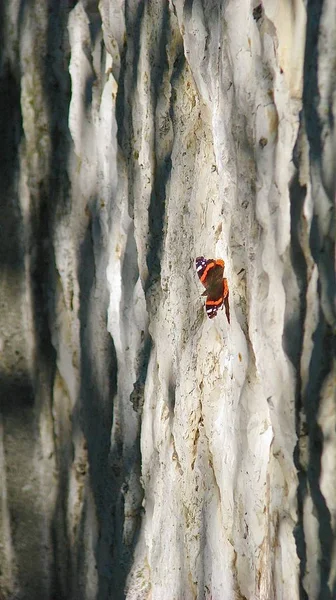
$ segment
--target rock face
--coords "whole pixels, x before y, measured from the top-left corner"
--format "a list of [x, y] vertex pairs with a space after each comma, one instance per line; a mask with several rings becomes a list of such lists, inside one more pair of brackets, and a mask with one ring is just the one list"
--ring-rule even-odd
[[[159, 0], [14, 0], [0, 5], [1, 55], [0, 255], [1, 259], [0, 397], [0, 599], [47, 600], [146, 600], [263, 600], [336, 598], [336, 423], [335, 308], [336, 15], [333, 1]], [[231, 325], [221, 311], [212, 321], [206, 318], [194, 261], [200, 255], [224, 259], [230, 290]]]

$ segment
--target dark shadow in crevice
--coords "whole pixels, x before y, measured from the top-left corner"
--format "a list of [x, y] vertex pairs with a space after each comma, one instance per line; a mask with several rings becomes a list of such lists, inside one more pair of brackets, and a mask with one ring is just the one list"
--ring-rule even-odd
[[320, 233], [319, 216], [316, 214], [313, 215], [310, 233], [310, 249], [314, 260], [318, 266], [321, 279], [323, 281], [328, 301], [328, 305], [336, 323], [336, 304], [335, 300], [336, 296], [336, 292], [335, 247], [335, 207], [330, 207], [330, 217], [329, 232], [321, 240]]
[[[44, 96], [46, 101], [50, 142], [50, 158], [48, 175], [44, 182], [45, 190], [36, 198], [36, 209], [41, 216], [32, 215], [32, 224], [36, 221], [41, 223], [41, 236], [32, 235], [34, 240], [43, 239], [37, 252], [38, 260], [41, 264], [39, 270], [43, 289], [40, 293], [40, 299], [36, 296], [34, 304], [36, 328], [41, 327], [43, 334], [38, 333], [39, 347], [38, 356], [39, 372], [36, 379], [40, 379], [47, 367], [41, 368], [41, 357], [49, 356], [50, 366], [50, 389], [42, 401], [53, 404], [53, 392], [56, 369], [56, 353], [53, 345], [51, 332], [56, 326], [56, 302], [60, 287], [53, 244], [54, 236], [59, 218], [71, 212], [71, 188], [68, 173], [68, 165], [71, 141], [68, 123], [71, 94], [71, 83], [69, 71], [70, 49], [67, 26], [69, 13], [76, 3], [72, 0], [47, 0], [47, 22], [45, 54], [40, 57], [40, 63]], [[74, 575], [71, 571], [71, 551], [67, 525], [68, 495], [68, 479], [71, 469], [71, 455], [67, 459], [70, 464], [58, 463], [59, 475], [58, 488], [50, 534], [52, 543], [53, 560], [52, 591], [53, 597], [65, 600], [70, 596], [72, 579]], [[43, 324], [37, 324], [41, 318], [41, 305], [45, 307], [46, 313]], [[31, 280], [36, 283], [37, 275], [36, 271]], [[57, 461], [62, 460], [57, 455]]]
[[[109, 464], [110, 443], [113, 418], [113, 404], [117, 389], [117, 360], [113, 341], [107, 330], [108, 292], [100, 289], [100, 294], [95, 293], [96, 287], [96, 265], [100, 262], [103, 249], [99, 223], [99, 218], [93, 215], [80, 248], [78, 275], [80, 290], [80, 307], [79, 311], [81, 359], [80, 378], [80, 403], [78, 407], [82, 427], [87, 444], [91, 488], [93, 493], [99, 530], [99, 537], [96, 550], [97, 571], [99, 586], [98, 598], [107, 598], [111, 592], [112, 573], [120, 567], [113, 560], [111, 548], [116, 542], [115, 524], [111, 514], [116, 500], [112, 492], [114, 475]], [[104, 381], [99, 380], [97, 374], [103, 372]], [[102, 324], [97, 331], [94, 325], [98, 323]], [[104, 368], [100, 368], [99, 361], [104, 361]], [[99, 346], [99, 352], [95, 351]]]
[[69, 496], [69, 473], [71, 466], [69, 463], [65, 465], [58, 465], [58, 473], [59, 477], [57, 494], [51, 528], [51, 536], [53, 556], [52, 590], [56, 600], [67, 600], [72, 598], [71, 591], [71, 578], [73, 574], [71, 571], [71, 566], [72, 562], [70, 550], [70, 541], [68, 537], [67, 516], [67, 500]]
[[148, 276], [145, 287], [145, 293], [147, 294], [150, 288], [154, 285], [159, 282], [161, 271], [161, 254], [164, 235], [164, 225], [166, 194], [166, 185], [170, 176], [172, 166], [170, 151], [163, 160], [154, 167], [154, 181], [150, 198], [150, 203], [148, 213], [149, 226], [148, 247], [147, 258]]
[[[56, 268], [54, 250], [52, 243], [52, 235], [48, 202], [49, 200], [47, 191], [41, 188], [32, 205], [30, 215], [30, 226], [31, 234], [34, 245], [34, 257], [31, 261], [30, 277], [34, 330], [34, 338], [36, 345], [36, 349], [34, 369], [34, 383], [36, 392], [35, 403], [35, 418], [39, 421], [39, 413], [45, 411], [45, 405], [49, 405], [50, 414], [52, 409], [54, 379], [56, 371], [56, 352], [52, 343], [51, 328], [55, 323]], [[51, 566], [53, 572], [50, 578], [52, 586], [57, 589], [58, 574], [55, 569], [55, 560]], [[50, 534], [52, 543], [54, 538], [54, 525], [52, 522]], [[51, 547], [51, 551], [55, 559], [55, 548]], [[67, 555], [68, 548], [64, 548], [63, 556]], [[59, 531], [57, 525], [55, 531]], [[54, 590], [50, 589], [52, 594]]]
[[[23, 133], [22, 123], [20, 73], [19, 63], [10, 60], [6, 54], [7, 44], [4, 3], [0, 3], [0, 37], [1, 41], [0, 56], [0, 137], [1, 141], [0, 148], [0, 218], [2, 226], [0, 240], [0, 273], [4, 269], [10, 270], [15, 277], [23, 277], [24, 269], [24, 226], [22, 220], [21, 209], [19, 197], [19, 149]], [[20, 57], [16, 56], [17, 62]]]
[[[132, 102], [137, 84], [138, 74], [138, 65], [140, 57], [140, 49], [141, 27], [144, 16], [144, 12], [145, 4], [144, 0], [140, 0], [137, 7], [134, 20], [131, 19], [131, 12], [129, 6], [129, 0], [125, 0], [125, 20], [126, 34], [123, 48], [120, 48], [120, 70], [118, 84], [118, 91], [116, 101], [116, 118], [118, 127], [117, 134], [117, 141], [124, 154], [126, 159], [129, 158], [130, 145], [132, 126]], [[131, 70], [132, 76], [128, 79], [128, 64]]]
[[[297, 381], [300, 391], [300, 413], [298, 427], [298, 436], [306, 436], [310, 455], [306, 472], [300, 463], [299, 452], [300, 438], [296, 449], [295, 458], [299, 474], [298, 498], [299, 520], [297, 529], [304, 538], [304, 530], [302, 508], [304, 497], [310, 492], [319, 525], [319, 542], [321, 549], [321, 559], [319, 563], [320, 579], [319, 600], [331, 599], [332, 595], [328, 585], [328, 580], [330, 575], [333, 534], [329, 509], [320, 487], [321, 465], [323, 450], [323, 433], [318, 422], [318, 417], [323, 386], [330, 372], [335, 350], [331, 329], [326, 322], [321, 303], [321, 286], [323, 285], [329, 300], [329, 306], [333, 306], [333, 297], [335, 293], [335, 281], [334, 264], [335, 241], [331, 233], [334, 218], [331, 213], [330, 230], [321, 240], [319, 233], [319, 205], [318, 198], [314, 197], [314, 211], [309, 240], [311, 253], [318, 268], [319, 277], [318, 284], [318, 295], [320, 308], [318, 324], [313, 335], [313, 348], [309, 368], [309, 377], [305, 391], [301, 390], [301, 381]], [[303, 106], [304, 121], [309, 145], [310, 164], [315, 168], [312, 174], [312, 192], [315, 196], [319, 193], [320, 179], [323, 185], [322, 155], [324, 151], [323, 142], [323, 129], [318, 110], [319, 103], [318, 62], [320, 24], [324, 3], [319, 0], [307, 0], [307, 29], [304, 65]], [[307, 595], [303, 588], [303, 579], [306, 569], [306, 553], [301, 556], [297, 547], [300, 560], [300, 597], [306, 599]], [[329, 197], [331, 208], [334, 212], [334, 189], [331, 195], [326, 188], [324, 190]], [[305, 301], [300, 297], [301, 306]], [[303, 323], [301, 337], [303, 337]], [[302, 347], [302, 341], [298, 344]]]
[[[293, 154], [293, 160], [296, 170], [290, 185], [290, 232], [291, 238], [290, 254], [291, 262], [296, 278], [297, 283], [299, 290], [299, 312], [286, 322], [284, 330], [283, 345], [286, 353], [299, 375], [301, 354], [302, 350], [304, 330], [304, 324], [307, 306], [306, 297], [307, 287], [308, 283], [307, 278], [307, 265], [305, 256], [300, 243], [300, 234], [301, 224], [303, 217], [303, 209], [307, 191], [306, 186], [301, 186], [299, 179], [299, 162], [298, 149], [300, 136], [301, 126]], [[297, 393], [301, 388], [301, 383], [298, 379], [298, 386]]]
[[333, 541], [334, 537], [331, 522], [331, 515], [321, 488], [322, 467], [321, 462], [323, 450], [323, 433], [318, 422], [318, 417], [323, 386], [332, 369], [332, 362], [336, 354], [335, 340], [330, 327], [326, 322], [322, 311], [320, 309], [318, 325], [313, 335], [313, 348], [309, 368], [309, 378], [304, 397], [304, 403], [307, 422], [307, 431], [309, 438], [309, 460], [307, 472], [309, 487], [319, 526], [319, 539], [321, 551], [321, 558], [319, 562], [319, 577], [320, 585], [319, 600], [333, 600], [328, 584], [331, 566]]
[[290, 226], [291, 242], [290, 251], [291, 265], [295, 275], [298, 288], [298, 309], [285, 322], [283, 338], [283, 347], [295, 370], [296, 376], [295, 403], [295, 423], [298, 440], [294, 452], [294, 463], [298, 472], [297, 509], [298, 518], [294, 533], [298, 557], [300, 561], [299, 566], [299, 587], [301, 600], [309, 600], [303, 585], [307, 561], [307, 553], [304, 526], [304, 504], [307, 493], [307, 475], [301, 461], [301, 436], [307, 434], [303, 429], [304, 401], [302, 397], [302, 384], [300, 372], [300, 364], [303, 347], [304, 331], [304, 325], [307, 309], [306, 293], [308, 284], [306, 259], [303, 252], [300, 241], [300, 230], [303, 217], [303, 208], [307, 190], [305, 186], [301, 186], [299, 179], [299, 170], [300, 158], [299, 151], [302, 132], [302, 119], [301, 117], [298, 135], [293, 154], [293, 160], [296, 170], [290, 185]]
[[[158, 114], [159, 99], [162, 94], [164, 76], [169, 68], [167, 49], [170, 26], [170, 15], [168, 2], [163, 8], [160, 39], [157, 56], [153, 56], [151, 67], [151, 89], [154, 124], [154, 161], [153, 180], [148, 213], [148, 247], [146, 259], [148, 270], [148, 277], [145, 283], [145, 293], [147, 294], [150, 288], [154, 285], [159, 282], [161, 273], [161, 254], [164, 237], [164, 222], [166, 210], [166, 186], [171, 174], [172, 166], [171, 155], [172, 151], [173, 139], [167, 144], [168, 150], [163, 156], [160, 150], [160, 122], [162, 115]], [[169, 113], [173, 109], [169, 105]]]
[[[130, 401], [133, 406], [133, 409], [141, 415], [144, 401], [144, 391], [147, 375], [149, 362], [153, 346], [153, 342], [151, 337], [148, 331], [145, 336], [143, 344], [141, 350], [138, 362], [139, 366], [136, 380], [133, 386], [133, 390], [130, 396]], [[139, 430], [139, 438], [141, 432]]]
[[317, 108], [319, 95], [318, 82], [318, 42], [320, 23], [323, 7], [323, 1], [319, 0], [308, 0], [307, 5], [307, 15], [306, 38], [304, 61], [303, 96], [303, 108], [306, 128], [310, 151], [311, 159], [321, 165], [322, 147], [321, 137], [322, 129], [321, 124]]
[[[126, 581], [133, 563], [133, 557], [140, 530], [143, 493], [141, 482], [141, 453], [140, 449], [141, 427], [141, 419], [139, 416], [135, 421], [135, 437], [132, 446], [129, 440], [124, 438], [124, 427], [120, 422], [120, 439], [115, 439], [111, 449], [110, 460], [111, 466], [115, 474], [115, 484], [114, 493], [117, 500], [115, 508], [115, 521], [120, 525], [114, 547], [114, 558], [119, 567], [118, 577], [114, 580], [120, 599], [124, 597]], [[122, 292], [120, 309], [121, 325], [121, 330], [123, 337], [124, 347], [129, 346], [133, 343], [132, 333], [134, 326], [131, 310], [134, 305], [134, 291], [139, 278], [139, 273], [137, 255], [137, 249], [134, 234], [134, 225], [131, 221], [127, 235], [127, 240], [121, 270]], [[129, 492], [132, 497], [132, 515], [125, 515], [124, 506], [125, 495]], [[143, 396], [143, 385], [138, 382], [139, 388], [135, 385], [136, 389], [141, 389], [140, 396]], [[145, 339], [149, 338], [148, 332], [143, 331], [142, 335]], [[137, 360], [142, 364], [144, 358], [140, 356]], [[143, 382], [146, 378], [148, 362], [145, 367], [146, 371]], [[126, 538], [123, 532], [123, 528], [128, 532]], [[143, 340], [143, 350], [147, 342]], [[121, 393], [120, 400], [125, 397]]]
[[128, 214], [133, 220], [134, 214], [134, 180], [135, 168], [133, 155], [135, 135], [133, 124], [132, 110], [138, 78], [138, 67], [141, 50], [141, 28], [144, 15], [145, 4], [144, 0], [140, 0], [137, 6], [134, 19], [132, 17], [129, 0], [125, 0], [125, 20], [126, 34], [123, 47], [120, 51], [120, 70], [118, 82], [118, 90], [116, 102], [117, 140], [125, 161], [127, 170], [128, 188]]
[[[310, 153], [310, 161], [318, 166], [318, 171], [326, 194], [330, 202], [330, 225], [328, 234], [320, 240], [319, 215], [315, 209], [310, 234], [310, 246], [313, 257], [323, 278], [323, 284], [327, 293], [329, 307], [331, 307], [335, 318], [336, 275], [335, 270], [335, 203], [336, 181], [335, 177], [332, 189], [326, 184], [322, 167], [322, 157], [325, 152], [324, 141], [325, 134], [318, 111], [320, 97], [318, 75], [318, 43], [320, 31], [320, 22], [324, 3], [319, 0], [309, 0], [307, 6], [307, 29], [304, 68], [303, 103], [303, 108]], [[328, 120], [333, 133], [332, 95], [330, 93]], [[334, 71], [330, 69], [330, 79], [334, 79]], [[331, 89], [335, 90], [335, 82], [332, 81]], [[313, 184], [313, 192], [318, 193]]]
[[[111, 517], [113, 521], [113, 534], [110, 541], [110, 549], [113, 561], [113, 568], [111, 572], [111, 586], [109, 590], [113, 590], [113, 599], [122, 600], [125, 596], [125, 589], [127, 578], [132, 566], [135, 547], [139, 538], [141, 519], [141, 509], [143, 494], [140, 481], [141, 473], [140, 428], [139, 420], [139, 430], [132, 447], [125, 448], [121, 437], [115, 437], [110, 454], [110, 470], [112, 474], [111, 505]], [[125, 514], [125, 496], [129, 491], [133, 498], [132, 507], [132, 514]], [[111, 597], [102, 595], [102, 599]]]
[[139, 277], [139, 271], [137, 257], [137, 249], [134, 234], [134, 223], [132, 220], [127, 233], [127, 240], [123, 260], [121, 273], [122, 285], [122, 296], [120, 309], [123, 325], [123, 331], [128, 331], [128, 323], [129, 315], [125, 313], [125, 310], [132, 306], [134, 294], [134, 290]]
[[[90, 116], [90, 111], [92, 107], [94, 88], [94, 86], [101, 85], [100, 94], [102, 91], [101, 80], [95, 69], [94, 58], [95, 45], [98, 37], [102, 35], [102, 22], [97, 0], [94, 0], [85, 6], [85, 8], [89, 21], [88, 25], [90, 34], [90, 39], [91, 43], [89, 47], [85, 46], [83, 47], [83, 51], [91, 68], [91, 73], [87, 75], [85, 84], [84, 97], [86, 111]], [[100, 46], [100, 51], [102, 52], [104, 46]], [[102, 67], [102, 63], [98, 66]]]
[[65, 0], [60, 1], [54, 0], [48, 0], [48, 18], [46, 54], [44, 58], [43, 85], [48, 108], [48, 115], [51, 143], [51, 158], [49, 168], [49, 179], [48, 183], [50, 220], [53, 228], [61, 213], [69, 213], [71, 209], [71, 190], [68, 172], [68, 165], [71, 140], [69, 128], [69, 112], [71, 96], [71, 82], [69, 70], [70, 56], [70, 48], [68, 30], [68, 22], [69, 12], [76, 2]]
[[183, 40], [182, 42], [182, 38], [176, 48], [176, 53], [174, 62], [170, 81], [171, 85], [171, 96], [170, 101], [169, 114], [171, 119], [174, 132], [175, 132], [175, 113], [174, 109], [177, 96], [177, 88], [181, 88], [181, 83], [180, 79], [185, 68], [186, 63], [186, 59], [184, 53]]
[[192, 16], [192, 11], [194, 0], [186, 0], [184, 1], [183, 10], [183, 17], [184, 21], [189, 22]]
[[93, 0], [90, 2], [85, 4], [85, 10], [89, 18], [89, 28], [92, 48], [94, 48], [96, 42], [98, 37], [102, 35], [102, 20], [101, 15], [99, 9], [99, 0]]
[[170, 373], [168, 385], [168, 396], [167, 400], [169, 412], [171, 417], [173, 417], [175, 412], [176, 396], [176, 383], [175, 378], [172, 373]]

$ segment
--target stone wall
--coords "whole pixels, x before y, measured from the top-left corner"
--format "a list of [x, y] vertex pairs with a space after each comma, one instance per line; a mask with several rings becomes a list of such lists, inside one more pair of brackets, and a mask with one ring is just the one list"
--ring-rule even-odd
[[[1, 303], [0, 322], [0, 598], [30, 600], [320, 600], [336, 598], [336, 516], [335, 213], [336, 13], [333, 0], [266, 0], [262, 3], [247, 0], [13, 0], [0, 4], [1, 61], [0, 66], [0, 216]], [[230, 290], [230, 325], [223, 312], [208, 320], [194, 263], [198, 255], [223, 259]]]

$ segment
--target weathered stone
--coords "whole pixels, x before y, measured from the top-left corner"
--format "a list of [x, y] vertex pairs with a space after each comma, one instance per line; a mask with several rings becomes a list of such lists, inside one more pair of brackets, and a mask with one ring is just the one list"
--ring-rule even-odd
[[[117, 0], [15, 0], [0, 4], [1, 63], [0, 240], [1, 274], [0, 311], [0, 599], [251, 600], [336, 598], [335, 535], [336, 504], [335, 227], [335, 99], [336, 15], [333, 0], [283, 1]], [[230, 326], [222, 312], [207, 320], [194, 261], [199, 256], [223, 258], [230, 291]]]

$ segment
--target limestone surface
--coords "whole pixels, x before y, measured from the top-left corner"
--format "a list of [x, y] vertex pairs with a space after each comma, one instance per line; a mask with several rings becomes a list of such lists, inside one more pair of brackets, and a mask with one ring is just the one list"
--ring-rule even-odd
[[[0, 197], [1, 232], [0, 241], [0, 600], [331, 600], [336, 597], [336, 283], [335, 223], [336, 13], [334, 0], [99, 0], [13, 0], [0, 4], [0, 100], [1, 104]], [[207, 317], [194, 259], [199, 256], [223, 259], [229, 287], [230, 325], [221, 309], [213, 320]]]

